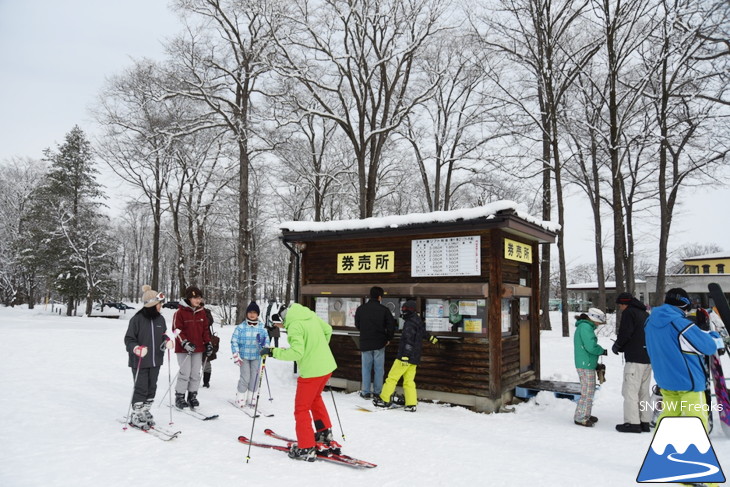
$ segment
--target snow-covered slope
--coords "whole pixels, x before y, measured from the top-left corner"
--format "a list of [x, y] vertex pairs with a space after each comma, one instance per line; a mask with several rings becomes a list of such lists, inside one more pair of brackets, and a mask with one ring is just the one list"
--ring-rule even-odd
[[[173, 426], [184, 433], [168, 444], [134, 430], [124, 431], [116, 420], [126, 414], [133, 382], [122, 340], [131, 311], [118, 320], [62, 317], [38, 310], [0, 308], [0, 329], [3, 353], [1, 380], [3, 413], [0, 431], [0, 485], [4, 487], [75, 486], [201, 486], [260, 485], [293, 486], [478, 486], [632, 486], [652, 440], [649, 434], [619, 434], [613, 428], [622, 421], [621, 358], [612, 354], [606, 357], [608, 380], [597, 394], [593, 413], [601, 419], [593, 429], [573, 425], [574, 403], [542, 392], [535, 401], [517, 406], [515, 413], [478, 414], [461, 407], [422, 403], [415, 414], [397, 410], [369, 413], [356, 409], [364, 401], [355, 394], [334, 393], [336, 411], [329, 393], [325, 396], [339, 440], [344, 433], [345, 452], [379, 464], [374, 470], [360, 471], [321, 462], [312, 464], [292, 461], [280, 452], [252, 448], [250, 464], [245, 463], [247, 447], [237, 442], [237, 435], [251, 435], [252, 420], [226, 402], [234, 396], [238, 372], [228, 357], [231, 327], [215, 328], [222, 338], [220, 358], [214, 362], [211, 389], [201, 389], [199, 396], [202, 408], [221, 414], [218, 420], [202, 422], [182, 414], [172, 413]], [[272, 401], [265, 385], [262, 392], [263, 403], [276, 416], [257, 419], [252, 437], [264, 441], [267, 426], [284, 435], [294, 435], [293, 402], [296, 380], [290, 363], [270, 360], [267, 364]], [[577, 381], [572, 358], [572, 338], [561, 338], [558, 330], [542, 334], [543, 379]], [[726, 469], [730, 467], [730, 442], [716, 431], [710, 437], [718, 457]], [[160, 374], [158, 399], [178, 369], [174, 359], [170, 370], [165, 362]], [[171, 410], [155, 405], [153, 411], [162, 426], [170, 422]], [[611, 339], [600, 337], [601, 344], [608, 348]], [[164, 310], [169, 325], [172, 310]]]

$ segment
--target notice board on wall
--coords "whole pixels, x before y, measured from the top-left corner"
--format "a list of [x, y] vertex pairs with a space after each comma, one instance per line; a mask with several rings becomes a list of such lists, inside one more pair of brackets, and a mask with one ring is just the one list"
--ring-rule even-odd
[[446, 238], [413, 240], [411, 245], [412, 249], [411, 258], [411, 277], [471, 276], [481, 276], [481, 236], [463, 236]]

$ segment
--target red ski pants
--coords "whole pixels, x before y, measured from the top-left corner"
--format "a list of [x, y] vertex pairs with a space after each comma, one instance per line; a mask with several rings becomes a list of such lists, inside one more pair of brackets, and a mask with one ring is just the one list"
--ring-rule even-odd
[[317, 431], [321, 430], [331, 428], [331, 422], [321, 394], [332, 374], [330, 373], [325, 376], [309, 378], [298, 378], [295, 399], [295, 405], [294, 414], [296, 426], [297, 446], [300, 448], [310, 448], [315, 446], [314, 431], [312, 425], [313, 421], [317, 426]]

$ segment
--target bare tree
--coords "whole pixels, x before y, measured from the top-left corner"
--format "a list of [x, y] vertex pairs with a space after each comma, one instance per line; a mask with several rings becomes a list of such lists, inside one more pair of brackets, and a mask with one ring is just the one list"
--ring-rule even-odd
[[251, 234], [249, 173], [254, 156], [260, 149], [256, 147], [256, 117], [253, 100], [260, 92], [258, 86], [262, 78], [269, 69], [269, 61], [274, 54], [273, 31], [278, 28], [277, 14], [272, 4], [255, 0], [177, 0], [176, 4], [179, 10], [188, 16], [188, 35], [172, 43], [171, 50], [174, 56], [179, 84], [173, 92], [178, 95], [198, 100], [206, 104], [221, 126], [227, 129], [236, 148], [238, 164], [238, 215], [236, 301], [238, 307], [236, 323], [244, 319], [246, 305], [251, 296], [250, 255]]
[[277, 70], [281, 76], [301, 83], [317, 106], [302, 102], [299, 109], [334, 121], [346, 135], [353, 149], [357, 166], [360, 218], [373, 216], [381, 159], [386, 142], [417, 103], [430, 96], [432, 85], [414, 91], [411, 81], [415, 61], [431, 38], [440, 28], [439, 19], [444, 12], [444, 0], [417, 2], [402, 0], [366, 0], [355, 2], [295, 0], [287, 16], [292, 29], [277, 36], [282, 61]]

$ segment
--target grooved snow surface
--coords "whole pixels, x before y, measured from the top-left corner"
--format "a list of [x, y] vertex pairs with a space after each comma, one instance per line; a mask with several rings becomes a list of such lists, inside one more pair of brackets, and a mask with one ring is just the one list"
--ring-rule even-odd
[[[621, 357], [611, 354], [605, 358], [608, 380], [597, 394], [593, 413], [601, 419], [593, 429], [573, 425], [574, 403], [543, 392], [534, 400], [516, 407], [515, 413], [478, 414], [463, 408], [420, 402], [417, 414], [397, 410], [372, 413], [358, 411], [356, 406], [364, 402], [356, 394], [334, 393], [346, 440], [343, 447], [347, 454], [377, 463], [379, 467], [365, 471], [318, 462], [312, 464], [290, 460], [281, 452], [251, 448], [251, 463], [245, 464], [247, 446], [237, 443], [237, 435], [251, 435], [251, 418], [233, 409], [226, 401], [234, 397], [238, 374], [228, 355], [232, 327], [215, 327], [222, 340], [218, 359], [214, 361], [211, 388], [199, 391], [200, 406], [221, 416], [206, 423], [173, 411], [174, 428], [183, 430], [182, 437], [167, 443], [133, 430], [123, 431], [117, 419], [126, 414], [133, 381], [122, 341], [132, 309], [119, 319], [61, 317], [39, 307], [35, 310], [0, 308], [0, 325], [4, 346], [2, 382], [4, 411], [0, 433], [0, 483], [3, 487], [72, 486], [214, 486], [251, 485], [304, 486], [326, 485], [418, 487], [448, 485], [493, 486], [632, 486], [652, 440], [649, 434], [618, 434], [613, 427], [622, 421]], [[296, 380], [290, 363], [270, 359], [267, 365], [273, 402], [264, 386], [261, 394], [265, 405], [276, 416], [257, 419], [253, 438], [268, 441], [262, 431], [268, 427], [284, 435], [294, 435], [293, 402]], [[542, 379], [577, 381], [572, 355], [572, 338], [561, 338], [559, 315], [551, 314], [555, 330], [542, 335]], [[710, 437], [721, 466], [730, 469], [730, 442], [717, 428]], [[163, 427], [170, 421], [170, 409], [155, 405], [152, 412]], [[167, 361], [161, 369], [157, 398], [162, 398], [168, 383]], [[329, 392], [324, 398], [332, 417], [336, 439], [341, 435]], [[598, 341], [606, 348], [611, 344], [610, 338], [601, 336]], [[163, 310], [169, 326], [173, 310]], [[174, 377], [178, 363], [173, 359], [171, 373]]]

